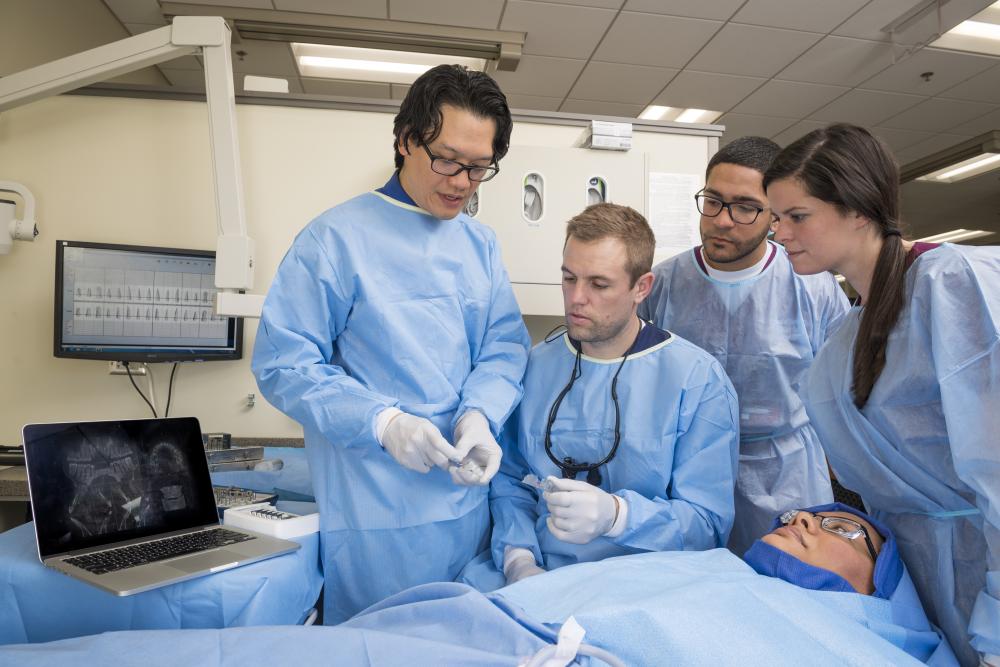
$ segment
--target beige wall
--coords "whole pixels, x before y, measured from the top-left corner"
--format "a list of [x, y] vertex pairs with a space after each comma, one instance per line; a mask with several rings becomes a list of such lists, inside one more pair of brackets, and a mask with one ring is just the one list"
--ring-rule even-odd
[[[16, 242], [11, 253], [0, 260], [0, 444], [19, 443], [22, 424], [35, 421], [148, 417], [149, 411], [124, 376], [109, 376], [106, 362], [53, 358], [52, 345], [55, 240], [62, 239], [187, 248], [215, 249], [214, 201], [205, 106], [201, 103], [110, 98], [61, 96], [0, 114], [0, 179], [21, 182], [34, 192], [41, 235], [33, 244]], [[297, 232], [322, 210], [383, 183], [392, 171], [391, 114], [260, 106], [237, 107], [249, 232], [257, 246], [256, 292], [264, 293], [281, 259]], [[249, 367], [257, 320], [247, 320], [243, 361], [182, 364], [177, 373], [171, 415], [197, 415], [205, 430], [224, 430], [240, 436], [299, 437], [299, 426], [261, 400]], [[582, 135], [580, 127], [518, 124], [512, 144], [570, 146]], [[651, 169], [670, 156], [663, 148], [670, 135], [652, 135], [636, 138], [637, 149], [651, 152]], [[156, 392], [161, 410], [165, 402], [169, 364], [154, 365]], [[529, 318], [529, 326], [536, 341], [558, 322], [558, 318]], [[258, 393], [257, 406], [249, 410], [245, 398], [248, 393]]]

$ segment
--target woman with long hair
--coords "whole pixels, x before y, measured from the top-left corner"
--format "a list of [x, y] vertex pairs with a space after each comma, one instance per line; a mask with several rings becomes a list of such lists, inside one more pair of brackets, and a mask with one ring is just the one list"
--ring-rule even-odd
[[831, 270], [843, 274], [861, 298], [813, 361], [804, 389], [806, 407], [839, 481], [859, 492], [875, 517], [892, 528], [929, 617], [941, 627], [963, 665], [1000, 664], [1000, 466], [1000, 248], [918, 243], [903, 240], [899, 211], [899, 175], [897, 165], [887, 146], [862, 127], [838, 124], [809, 133], [782, 150], [763, 180], [776, 222], [776, 240], [785, 246], [796, 273], [808, 274]]

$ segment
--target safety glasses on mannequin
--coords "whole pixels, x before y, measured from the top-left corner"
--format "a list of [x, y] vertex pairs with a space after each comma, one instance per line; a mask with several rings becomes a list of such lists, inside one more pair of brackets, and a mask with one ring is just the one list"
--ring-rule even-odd
[[780, 517], [781, 525], [787, 525], [791, 523], [799, 512], [806, 512], [820, 519], [820, 527], [826, 531], [849, 540], [854, 540], [863, 536], [870, 556], [873, 562], [877, 560], [877, 553], [867, 530], [863, 525], [856, 521], [842, 517], [824, 516], [803, 510], [790, 510], [783, 513]]

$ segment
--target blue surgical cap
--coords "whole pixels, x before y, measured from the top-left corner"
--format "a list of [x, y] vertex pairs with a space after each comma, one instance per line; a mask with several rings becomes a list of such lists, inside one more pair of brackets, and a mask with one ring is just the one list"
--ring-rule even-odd
[[[807, 589], [829, 591], [856, 592], [854, 588], [842, 577], [831, 571], [808, 564], [758, 539], [743, 556], [744, 561], [760, 574], [777, 578]], [[875, 590], [872, 596], [888, 600], [895, 591], [904, 571], [904, 566], [898, 552], [895, 538], [889, 528], [860, 510], [837, 502], [803, 509], [812, 513], [836, 511], [846, 512], [864, 519], [878, 531], [884, 540], [876, 561], [873, 576]], [[772, 524], [772, 530], [782, 525], [778, 517]]]

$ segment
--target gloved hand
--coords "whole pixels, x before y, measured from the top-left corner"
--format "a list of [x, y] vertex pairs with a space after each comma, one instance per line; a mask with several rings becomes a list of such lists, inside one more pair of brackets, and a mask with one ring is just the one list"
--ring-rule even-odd
[[499, 469], [502, 453], [500, 447], [493, 436], [487, 419], [478, 411], [470, 410], [461, 417], [456, 425], [454, 435], [455, 447], [460, 463], [449, 468], [454, 483], [460, 485], [487, 485]]
[[550, 515], [546, 521], [549, 531], [559, 540], [575, 544], [586, 544], [611, 530], [618, 512], [618, 501], [616, 497], [586, 482], [568, 479], [559, 479], [551, 476], [546, 479], [544, 496]]
[[508, 563], [505, 563], [504, 572], [506, 579], [506, 583], [509, 585], [521, 580], [538, 574], [545, 573], [545, 569], [537, 565], [533, 554], [530, 551], [525, 554], [520, 554], [511, 559]]
[[391, 456], [402, 466], [421, 473], [427, 473], [433, 465], [446, 470], [452, 461], [460, 461], [461, 457], [442, 435], [436, 426], [428, 419], [401, 412], [389, 422], [382, 436], [382, 445]]

